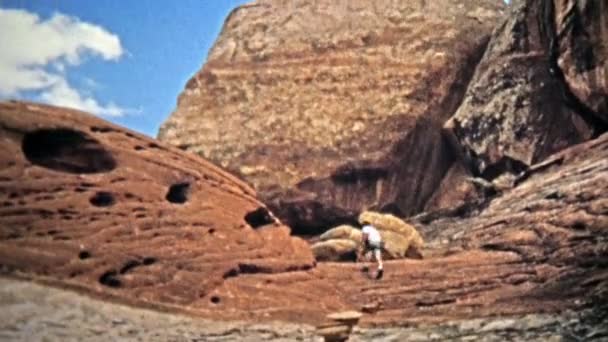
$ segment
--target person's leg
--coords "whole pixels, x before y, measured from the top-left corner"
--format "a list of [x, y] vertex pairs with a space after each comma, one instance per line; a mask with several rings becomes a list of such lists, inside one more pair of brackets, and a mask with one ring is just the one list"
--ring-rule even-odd
[[364, 253], [364, 260], [365, 262], [369, 262], [371, 260], [372, 254], [372, 250], [366, 250]]
[[377, 249], [374, 249], [374, 253], [376, 260], [378, 264], [378, 270], [383, 270], [383, 266], [382, 259], [381, 251], [379, 248], [375, 248]]

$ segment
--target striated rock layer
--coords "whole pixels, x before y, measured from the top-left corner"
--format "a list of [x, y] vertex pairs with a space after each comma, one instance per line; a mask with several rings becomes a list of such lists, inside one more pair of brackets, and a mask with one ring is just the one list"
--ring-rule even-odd
[[[177, 108], [161, 128], [158, 135], [160, 140], [199, 154], [244, 177], [276, 211], [277, 215], [293, 227], [302, 227], [302, 233], [314, 233], [340, 223], [362, 209], [390, 207], [403, 214], [420, 213], [455, 158], [444, 147], [440, 134], [441, 126], [455, 111], [504, 5], [500, 1], [488, 0], [462, 1], [449, 0], [427, 1], [301, 1], [257, 1], [234, 10], [228, 18], [206, 64], [188, 83], [179, 98]], [[422, 146], [417, 153], [411, 146]]]
[[[515, 187], [502, 193], [468, 217], [457, 211], [449, 215], [420, 215], [414, 222], [427, 242], [424, 260], [387, 260], [383, 281], [373, 281], [360, 272], [358, 264], [312, 263], [312, 255], [302, 240], [290, 238], [287, 229], [274, 222], [248, 187], [204, 161], [92, 117], [73, 111], [23, 103], [3, 103], [0, 108], [0, 164], [0, 263], [4, 272], [30, 277], [139, 305], [150, 305], [216, 319], [278, 320], [298, 322], [319, 323], [327, 312], [348, 309], [365, 310], [361, 326], [433, 325], [460, 320], [540, 314], [559, 314], [566, 309], [590, 312], [587, 323], [600, 328], [608, 315], [608, 239], [608, 134], [565, 150], [532, 167], [514, 181]], [[552, 319], [536, 325], [541, 331], [557, 323]]]
[[[160, 303], [213, 310], [224, 298], [212, 295], [213, 290], [229, 278], [244, 273], [258, 272], [272, 274], [307, 269], [313, 267], [314, 259], [306, 242], [289, 236], [289, 229], [276, 221], [247, 185], [204, 160], [81, 112], [29, 103], [0, 103], [0, 265], [7, 269], [45, 277], [52, 281], [137, 303]], [[291, 296], [275, 294], [277, 304]], [[293, 299], [288, 299], [289, 306], [298, 306]]]

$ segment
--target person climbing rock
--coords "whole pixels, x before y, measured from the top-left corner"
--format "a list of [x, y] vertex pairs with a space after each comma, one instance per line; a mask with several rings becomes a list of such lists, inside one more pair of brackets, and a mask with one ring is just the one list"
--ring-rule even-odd
[[372, 253], [378, 265], [377, 268], [376, 279], [382, 278], [383, 274], [382, 251], [383, 246], [383, 242], [380, 234], [376, 228], [368, 222], [364, 220], [362, 230], [362, 247], [364, 258], [367, 261], [371, 259]]

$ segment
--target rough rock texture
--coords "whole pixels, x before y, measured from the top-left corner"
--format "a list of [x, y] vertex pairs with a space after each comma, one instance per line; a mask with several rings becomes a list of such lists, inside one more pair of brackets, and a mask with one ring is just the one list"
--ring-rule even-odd
[[604, 128], [608, 127], [608, 43], [608, 4], [604, 1], [574, 0], [554, 0], [554, 16], [557, 38], [552, 47], [553, 58], [557, 58], [557, 62], [571, 92], [579, 100], [582, 107], [591, 115], [603, 123]]
[[[360, 323], [361, 327], [442, 324], [458, 320], [560, 313], [567, 309], [592, 312], [589, 321], [578, 326], [592, 329], [608, 318], [608, 239], [608, 135], [567, 149], [532, 167], [514, 182], [515, 188], [505, 191], [466, 216], [425, 217], [415, 224], [427, 242], [424, 260], [387, 260], [382, 281], [369, 280], [353, 263], [312, 263], [312, 255], [302, 240], [289, 238], [287, 229], [264, 218], [250, 189], [204, 161], [83, 114], [31, 104], [10, 104], [0, 106], [1, 140], [0, 270], [41, 280], [128, 303], [178, 311], [215, 319], [279, 320], [319, 324], [326, 313], [351, 309], [366, 311]], [[184, 204], [167, 202], [166, 196], [175, 181], [184, 182], [184, 176], [190, 181], [189, 192], [177, 192], [187, 197]], [[59, 128], [62, 139], [41, 141], [40, 131], [46, 139]], [[137, 206], [144, 208], [147, 217], [137, 218]], [[65, 130], [79, 133], [77, 138], [65, 134]]]
[[[455, 159], [445, 147], [440, 134], [441, 126], [456, 110], [503, 6], [500, 1], [480, 0], [463, 2], [454, 0], [420, 1], [267, 1], [261, 0], [235, 9], [228, 18], [205, 66], [189, 81], [179, 99], [177, 109], [163, 125], [158, 136], [160, 140], [199, 154], [244, 177], [290, 226], [312, 234], [348, 220], [361, 209], [390, 207], [404, 215], [420, 212]], [[412, 154], [411, 146], [423, 146], [418, 152]], [[421, 117], [428, 122], [417, 125]]]
[[586, 140], [607, 130], [607, 64], [608, 53], [606, 46], [608, 19], [606, 3], [600, 1], [522, 0], [513, 2], [508, 17], [495, 33], [483, 58], [477, 68], [463, 102], [456, 114], [444, 125], [455, 134], [459, 144], [463, 146], [473, 162], [469, 168], [486, 179], [492, 179], [505, 172], [517, 174], [533, 164], [566, 147]]
[[317, 261], [356, 261], [359, 242], [353, 239], [341, 238], [333, 238], [331, 239], [323, 240], [312, 244], [311, 249]]
[[[181, 305], [211, 312], [218, 310], [223, 298], [212, 294], [213, 290], [229, 279], [243, 273], [278, 273], [309, 269], [315, 261], [305, 241], [290, 237], [289, 229], [276, 221], [247, 185], [204, 160], [81, 112], [27, 103], [0, 103], [0, 265], [5, 268], [46, 277], [66, 285], [139, 303]], [[285, 296], [275, 294], [278, 307]], [[288, 306], [298, 305], [290, 298]]]

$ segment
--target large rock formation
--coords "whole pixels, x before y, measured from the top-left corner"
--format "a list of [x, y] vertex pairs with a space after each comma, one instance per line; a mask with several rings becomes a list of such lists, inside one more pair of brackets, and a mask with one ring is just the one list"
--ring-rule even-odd
[[390, 209], [403, 215], [421, 211], [456, 158], [440, 134], [441, 126], [456, 110], [503, 6], [502, 1], [480, 0], [463, 2], [452, 0], [424, 1], [261, 1], [236, 8], [227, 19], [223, 30], [202, 70], [191, 79], [179, 99], [177, 108], [160, 130], [159, 139], [210, 159], [244, 177], [276, 211], [277, 215], [302, 233], [313, 233], [347, 221], [363, 208]]
[[250, 187], [204, 160], [81, 112], [27, 103], [0, 103], [0, 264], [3, 268], [44, 277], [62, 284], [141, 303], [160, 303], [208, 308], [220, 307], [223, 298], [213, 296], [211, 292], [229, 278], [244, 273], [277, 273], [312, 268], [314, 260], [309, 248], [303, 240], [291, 238], [287, 227], [280, 225], [258, 200]]
[[455, 115], [446, 125], [456, 136], [459, 144], [463, 146], [474, 161], [471, 166], [474, 172], [490, 180], [506, 172], [516, 174], [561, 149], [586, 140], [603, 132], [608, 128], [608, 88], [608, 51], [605, 43], [608, 38], [608, 6], [602, 1], [521, 0], [513, 2], [510, 14], [497, 30], [489, 45], [485, 55], [478, 67], [462, 104]]
[[530, 168], [515, 181], [515, 189], [505, 190], [472, 217], [424, 217], [415, 223], [428, 243], [424, 260], [398, 260], [385, 262], [385, 275], [381, 283], [365, 278], [353, 263], [313, 263], [311, 253], [302, 240], [289, 238], [287, 229], [274, 222], [247, 186], [202, 160], [82, 113], [32, 104], [5, 103], [0, 106], [0, 197], [0, 270], [98, 294], [132, 304], [160, 307], [215, 319], [279, 320], [319, 323], [327, 312], [345, 309], [366, 309], [361, 326], [384, 326], [447, 323], [458, 320], [506, 317], [543, 313], [551, 318], [534, 324], [537, 332], [553, 328], [565, 308], [581, 313], [571, 328], [583, 336], [596, 336], [608, 314], [608, 258], [608, 243], [604, 235], [608, 222], [608, 135], [563, 151]]

